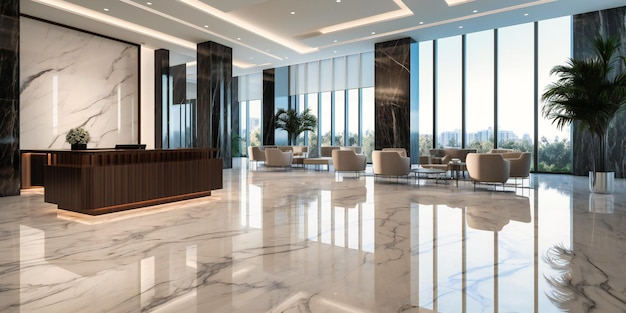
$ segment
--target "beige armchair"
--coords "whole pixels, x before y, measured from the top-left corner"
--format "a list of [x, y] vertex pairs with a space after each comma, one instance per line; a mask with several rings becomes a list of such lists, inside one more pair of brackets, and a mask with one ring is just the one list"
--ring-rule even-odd
[[335, 172], [340, 172], [344, 171], [349, 172], [360, 172], [365, 171], [366, 165], [366, 155], [357, 154], [352, 150], [332, 150], [332, 158]]
[[261, 162], [265, 162], [266, 160], [264, 151], [262, 151], [259, 147], [255, 146], [249, 146], [248, 149], [248, 154], [249, 162], [254, 162], [255, 166], [255, 168], [258, 167], [258, 163]]
[[489, 153], [469, 153], [466, 158], [466, 166], [470, 178], [474, 183], [474, 190], [477, 183], [498, 183], [504, 185], [509, 178], [510, 172], [510, 162], [504, 159], [501, 154]]
[[381, 151], [377, 150], [372, 152], [372, 161], [373, 171], [374, 175], [397, 176], [405, 176], [409, 174], [411, 170], [410, 158], [402, 155], [400, 151]]
[[266, 167], [283, 167], [286, 169], [291, 167], [293, 155], [291, 151], [282, 151], [276, 148], [272, 148], [268, 149], [265, 149]]
[[510, 152], [508, 153], [502, 153], [503, 159], [509, 160], [510, 164], [510, 178], [526, 178], [530, 176], [530, 169], [532, 158], [531, 153], [527, 152]]
[[405, 157], [407, 157], [406, 149], [404, 148], [383, 148], [382, 151], [394, 151], [400, 154], [400, 156]]

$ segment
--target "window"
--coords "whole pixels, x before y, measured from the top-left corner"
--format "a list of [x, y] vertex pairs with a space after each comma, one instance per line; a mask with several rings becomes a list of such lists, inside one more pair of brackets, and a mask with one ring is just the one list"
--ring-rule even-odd
[[456, 36], [438, 40], [437, 53], [437, 142], [436, 142], [438, 148], [456, 147], [461, 147], [462, 111], [461, 112], [462, 98], [462, 45], [461, 36]]
[[419, 155], [429, 155], [429, 150], [433, 148], [433, 63], [433, 41], [419, 42], [419, 128]]

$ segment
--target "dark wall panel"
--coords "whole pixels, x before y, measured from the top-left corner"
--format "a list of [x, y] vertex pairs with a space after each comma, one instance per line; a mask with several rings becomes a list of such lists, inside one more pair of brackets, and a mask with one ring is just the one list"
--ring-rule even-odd
[[405, 148], [410, 154], [410, 136], [411, 72], [411, 44], [415, 42], [410, 38], [396, 40], [375, 44], [375, 150], [390, 147], [398, 147]]
[[0, 196], [20, 195], [20, 177], [19, 124], [19, 12], [19, 0], [3, 0], [0, 6], [0, 126]]
[[169, 107], [168, 101], [169, 97], [169, 79], [170, 75], [169, 58], [169, 50], [159, 49], [155, 51], [155, 75], [154, 79], [155, 85], [155, 102], [154, 106], [155, 114], [155, 148], [159, 149], [165, 147], [169, 147], [168, 139], [169, 127], [167, 126], [169, 119], [167, 115], [168, 110], [163, 110], [163, 108]]
[[240, 108], [238, 86], [238, 77], [233, 77], [232, 80], [231, 94], [232, 96], [231, 119], [232, 131], [232, 140], [231, 144], [233, 148], [232, 151], [232, 156], [240, 156], [245, 155], [248, 151], [242, 151], [241, 148], [240, 127]]
[[[585, 58], [593, 54], [593, 41], [600, 36], [607, 38], [618, 38], [621, 42], [621, 55], [626, 55], [626, 7], [611, 9], [587, 13], [573, 16], [573, 36], [574, 58]], [[626, 112], [621, 112], [615, 119], [610, 128], [608, 137], [609, 143], [609, 170], [615, 171], [616, 177], [626, 178]], [[588, 133], [581, 133], [575, 123], [572, 127], [573, 171], [575, 175], [586, 176], [591, 168], [591, 157], [590, 153], [591, 137]], [[622, 64], [622, 71], [626, 70]]]
[[263, 110], [262, 114], [263, 118], [263, 145], [275, 145], [275, 132], [274, 125], [275, 103], [275, 69], [268, 69], [263, 71], [263, 99], [262, 106]]
[[232, 88], [232, 48], [224, 46], [214, 42], [205, 42], [197, 44], [197, 147], [204, 148], [219, 148], [224, 162], [224, 168], [232, 168], [231, 146], [232, 130], [231, 126]]

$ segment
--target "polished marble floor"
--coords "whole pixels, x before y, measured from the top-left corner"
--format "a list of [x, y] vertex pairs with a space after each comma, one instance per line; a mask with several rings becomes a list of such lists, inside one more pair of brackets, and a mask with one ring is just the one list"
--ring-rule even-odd
[[563, 175], [534, 175], [525, 188], [474, 187], [466, 180], [456, 184], [444, 181], [389, 179], [311, 170], [249, 170], [244, 166], [224, 171], [224, 187], [209, 197], [98, 217], [86, 217], [59, 211], [52, 205], [43, 202], [43, 190], [26, 190], [21, 196], [0, 198], [0, 312], [428, 312], [626, 312], [626, 180], [616, 180], [616, 193], [609, 196], [589, 195], [586, 178]]

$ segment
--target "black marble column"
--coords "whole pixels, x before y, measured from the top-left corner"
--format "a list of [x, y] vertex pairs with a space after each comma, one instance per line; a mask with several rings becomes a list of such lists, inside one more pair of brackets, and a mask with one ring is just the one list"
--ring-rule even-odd
[[263, 99], [262, 106], [263, 134], [262, 145], [275, 145], [275, 130], [274, 125], [275, 103], [275, 69], [268, 69], [263, 71]]
[[19, 139], [19, 37], [20, 28], [19, 19], [20, 0], [3, 0], [0, 6], [0, 126], [0, 196], [20, 195], [20, 162]]
[[[593, 55], [593, 41], [600, 36], [607, 38], [618, 38], [621, 42], [620, 55], [626, 55], [626, 7], [611, 9], [575, 15], [573, 19], [573, 58], [585, 58]], [[626, 112], [621, 112], [616, 117], [609, 130], [608, 139], [609, 144], [608, 148], [609, 170], [615, 171], [615, 176], [621, 178], [626, 177]], [[591, 155], [589, 151], [592, 138], [587, 132], [581, 133], [576, 123], [572, 125], [573, 174], [587, 176], [591, 166]], [[622, 63], [621, 71], [626, 71]]]
[[170, 67], [170, 73], [172, 81], [172, 104], [182, 104], [186, 103], [186, 64], [179, 65]]
[[169, 68], [169, 50], [161, 49], [157, 49], [155, 53], [155, 103], [154, 107], [155, 113], [155, 128], [154, 132], [155, 136], [155, 148], [159, 149], [169, 146], [168, 137], [169, 131], [168, 122], [169, 124], [169, 119], [167, 115], [168, 110], [162, 108], [168, 108], [169, 104], [169, 79], [170, 75]]
[[231, 126], [232, 86], [232, 48], [213, 42], [205, 42], [197, 44], [197, 137], [196, 146], [203, 148], [219, 148], [224, 161], [223, 168], [232, 168], [231, 144], [232, 132]]
[[375, 150], [390, 147], [398, 147], [405, 148], [410, 154], [410, 111], [411, 99], [410, 95], [411, 83], [411, 44], [415, 42], [410, 37], [396, 40], [375, 44]]
[[245, 155], [248, 151], [242, 151], [241, 145], [242, 146], [240, 134], [241, 125], [240, 116], [240, 106], [238, 94], [238, 77], [233, 77], [232, 80], [231, 94], [232, 96], [231, 116], [232, 134], [232, 140], [231, 145], [233, 146], [232, 153], [232, 157]]

